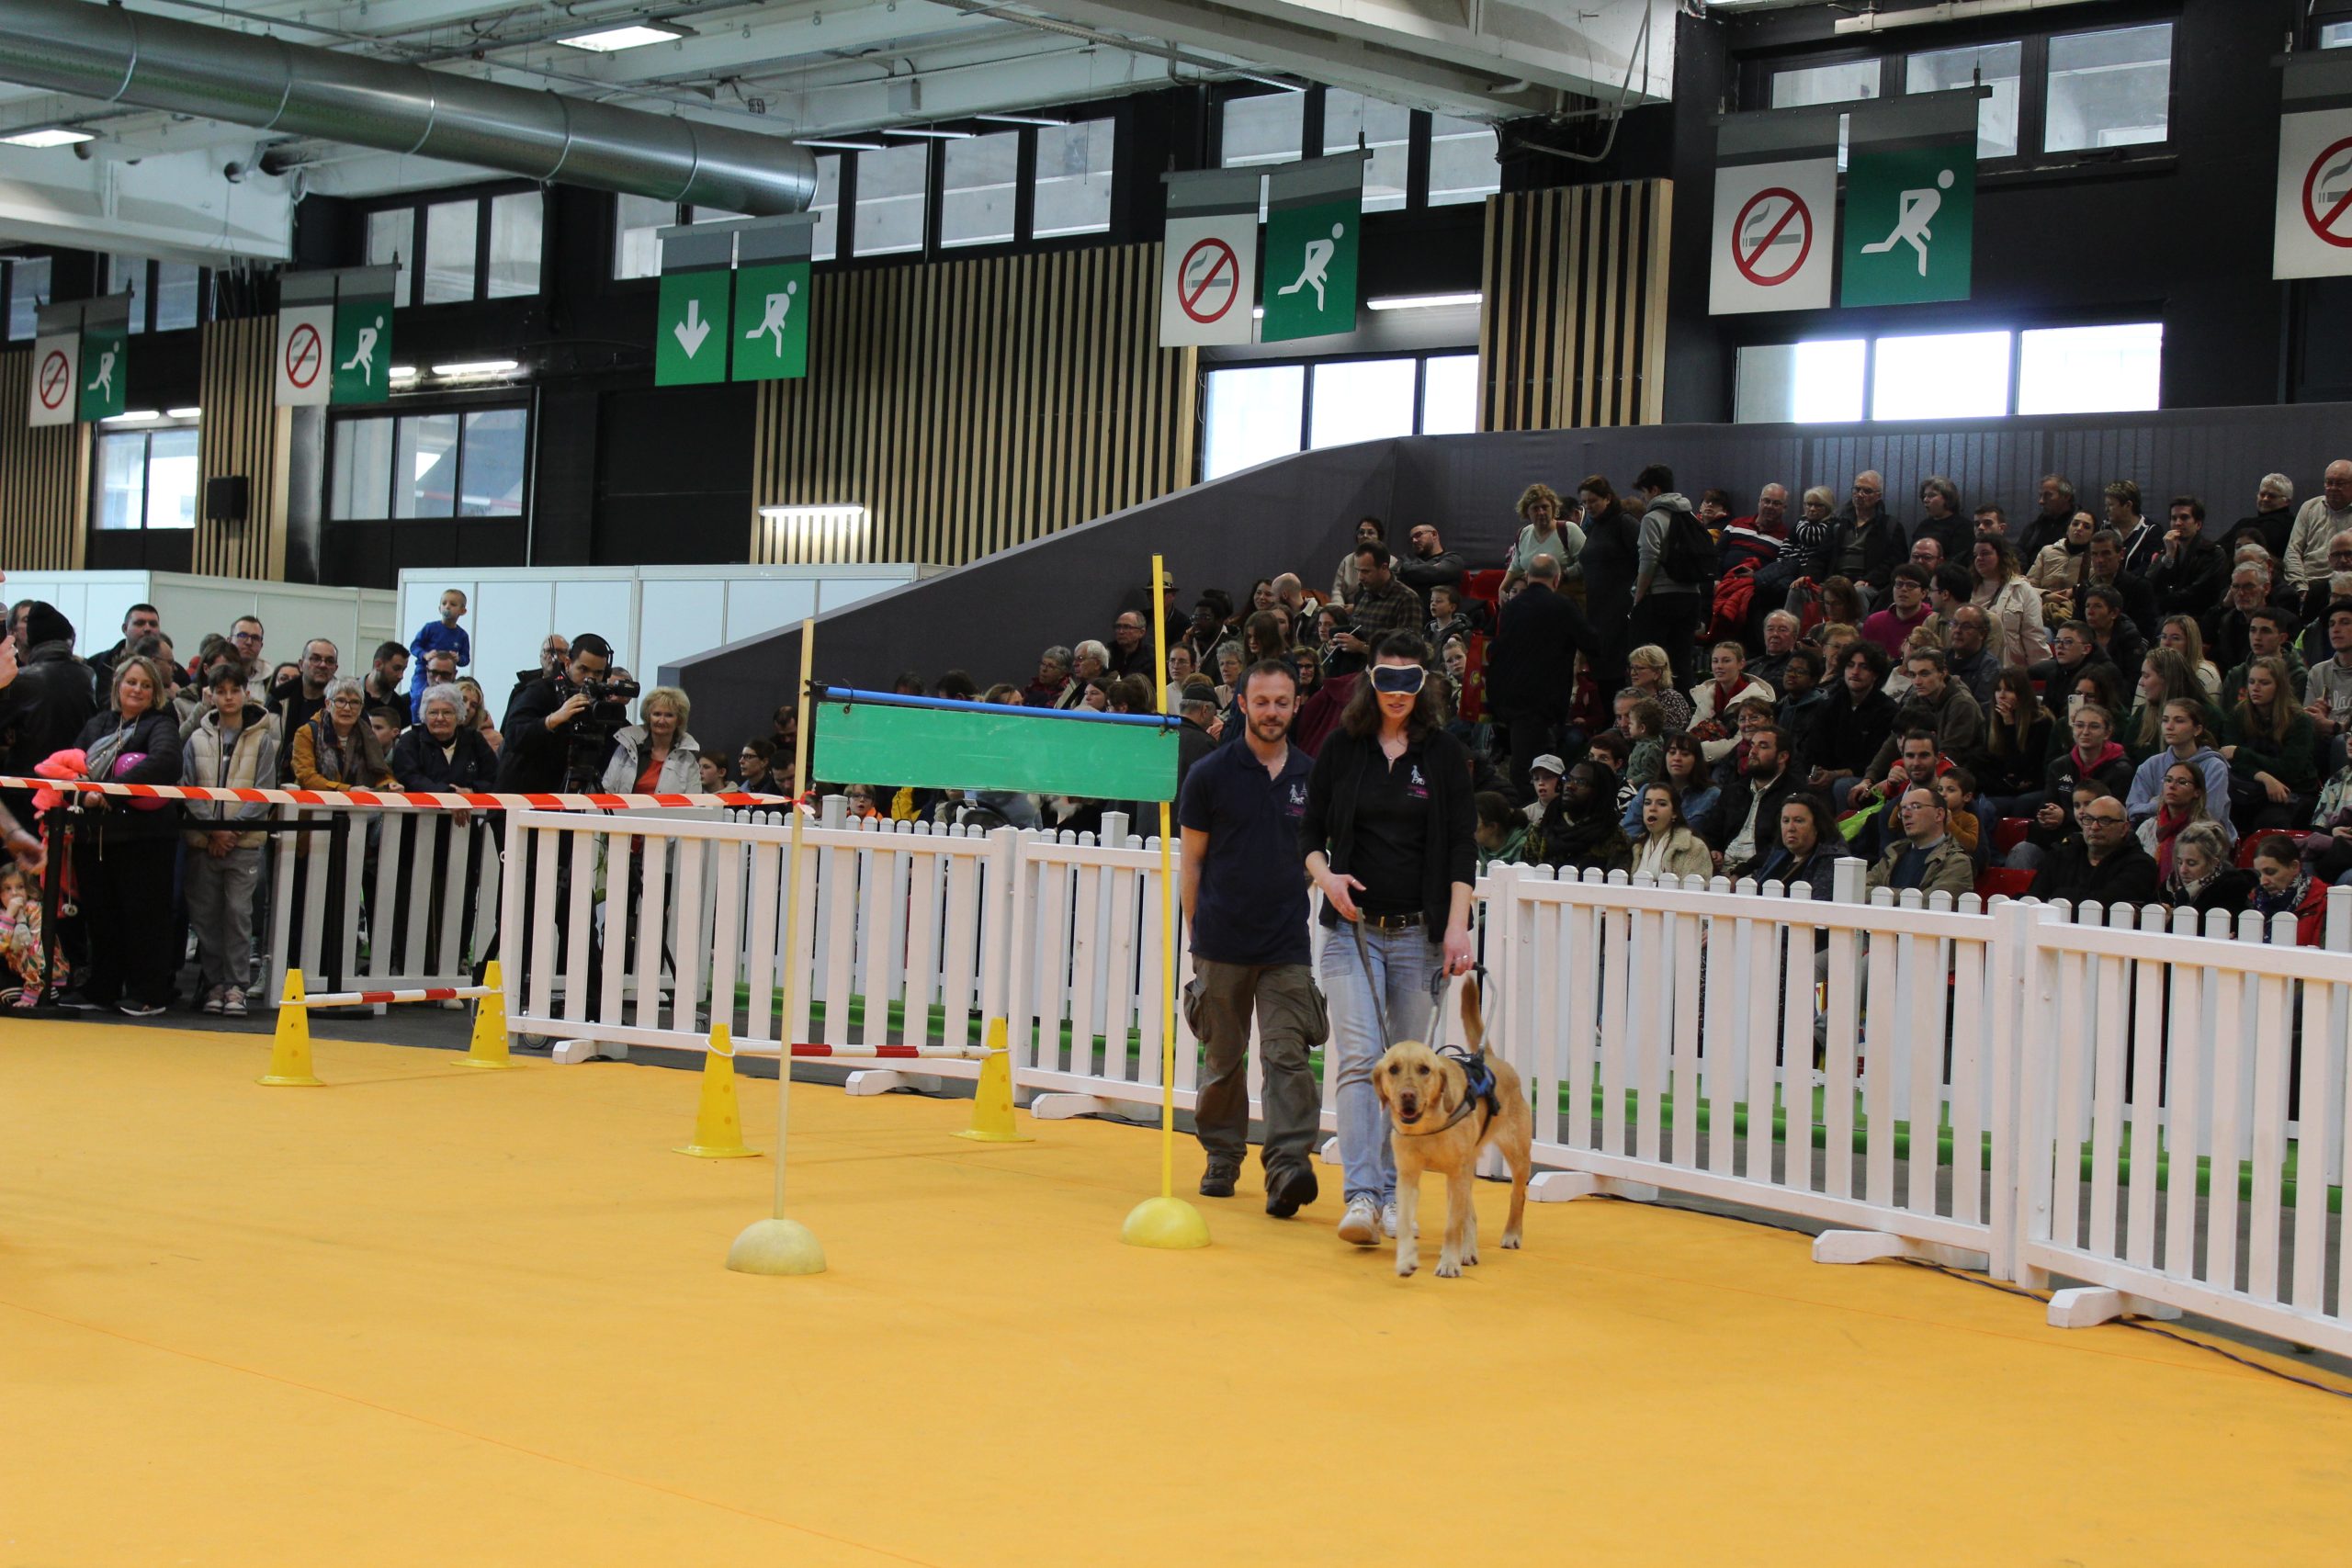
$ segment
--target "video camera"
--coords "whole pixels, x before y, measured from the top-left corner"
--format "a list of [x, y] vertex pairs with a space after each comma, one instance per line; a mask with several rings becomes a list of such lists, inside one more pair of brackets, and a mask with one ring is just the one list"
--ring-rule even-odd
[[556, 684], [558, 698], [567, 700], [576, 694], [586, 698], [589, 705], [565, 728], [568, 741], [567, 788], [588, 793], [600, 788], [605, 764], [611, 752], [615, 734], [628, 723], [628, 705], [640, 695], [641, 686], [635, 681], [596, 679], [574, 681], [564, 675], [558, 677]]

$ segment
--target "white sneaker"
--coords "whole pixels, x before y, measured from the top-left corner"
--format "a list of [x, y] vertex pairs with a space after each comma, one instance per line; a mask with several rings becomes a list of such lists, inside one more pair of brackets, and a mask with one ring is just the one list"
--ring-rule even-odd
[[226, 1017], [242, 1018], [248, 1016], [248, 1006], [245, 993], [241, 987], [230, 986], [223, 988], [219, 1010]]
[[1340, 1239], [1360, 1246], [1374, 1246], [1378, 1238], [1379, 1215], [1374, 1199], [1360, 1195], [1349, 1201], [1345, 1212], [1336, 1229]]
[[1382, 1233], [1385, 1237], [1393, 1239], [1397, 1235], [1398, 1215], [1396, 1203], [1393, 1200], [1381, 1207], [1380, 1221]]
[[223, 1012], [222, 987], [215, 987], [207, 990], [200, 1004], [200, 1011], [206, 1014], [220, 1015]]

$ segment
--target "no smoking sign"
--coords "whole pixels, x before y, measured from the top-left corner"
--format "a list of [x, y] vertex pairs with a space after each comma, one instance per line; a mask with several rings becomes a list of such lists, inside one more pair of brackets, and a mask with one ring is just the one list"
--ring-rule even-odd
[[37, 379], [37, 393], [43, 408], [52, 410], [62, 407], [72, 393], [73, 369], [66, 355], [60, 350], [51, 350], [43, 359]]
[[317, 380], [325, 361], [321, 333], [309, 322], [298, 324], [288, 336], [284, 353], [285, 371], [288, 381], [297, 389], [308, 389]]
[[1725, 165], [1718, 170], [1713, 203], [1709, 307], [1711, 314], [1818, 310], [1829, 306], [1837, 248], [1838, 172], [1834, 157]]
[[1198, 240], [1184, 254], [1179, 271], [1179, 306], [1193, 321], [1206, 324], [1221, 321], [1232, 308], [1238, 296], [1239, 265], [1235, 252], [1224, 240], [1213, 237]]
[[1809, 207], [1795, 192], [1777, 186], [1758, 192], [1744, 205], [1732, 228], [1733, 264], [1742, 276], [1760, 288], [1773, 288], [1787, 282], [1802, 269], [1813, 248], [1814, 226]]

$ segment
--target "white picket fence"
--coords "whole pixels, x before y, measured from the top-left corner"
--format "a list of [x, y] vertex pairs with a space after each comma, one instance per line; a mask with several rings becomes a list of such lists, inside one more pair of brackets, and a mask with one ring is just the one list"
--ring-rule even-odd
[[[2350, 1350], [2342, 1220], [2335, 1208], [2352, 1105], [2344, 1053], [2352, 1004], [2352, 888], [2331, 896], [2330, 951], [2293, 948], [2291, 921], [2199, 935], [2147, 911], [1861, 893], [1860, 863], [1847, 862], [1829, 902], [1744, 885], [1555, 878], [1541, 868], [1498, 866], [1478, 886], [1494, 1047], [1518, 1065], [1535, 1099], [1539, 1197], [1672, 1190], [1837, 1226], [1815, 1247], [1828, 1260], [1904, 1253], [1981, 1264], [2001, 1278], [2086, 1280], [2105, 1295], [2067, 1298], [2064, 1321], [2173, 1303], [2312, 1344]], [[523, 897], [526, 840], [537, 909], [554, 908], [559, 861], [571, 866], [568, 920], [531, 920], [528, 961], [505, 969], [512, 1027], [616, 1052], [632, 1044], [701, 1048], [712, 1017], [733, 1020], [738, 1049], [758, 1055], [812, 1039], [839, 1047], [975, 1040], [990, 1016], [1010, 1020], [1015, 1089], [1041, 1117], [1157, 1107], [1160, 1097], [1160, 863], [1156, 841], [1096, 842], [1006, 829], [986, 834], [842, 820], [830, 807], [827, 825], [808, 827], [798, 918], [782, 911], [788, 828], [782, 821], [517, 812], [511, 822], [504, 906]], [[870, 1090], [976, 1070], [943, 1059], [853, 1084]], [[1192, 1105], [1199, 1053], [1178, 1021], [1176, 1101]], [[582, 983], [601, 908], [605, 964], [594, 994]], [[643, 878], [633, 914], [624, 894], [631, 861], [668, 869]], [[793, 1015], [778, 1017], [774, 997], [792, 964]], [[1328, 1128], [1336, 1053], [1324, 1052]]]
[[474, 961], [495, 942], [500, 889], [499, 859], [483, 813], [460, 825], [447, 808], [280, 808], [277, 818], [317, 824], [309, 833], [274, 832], [267, 926], [263, 938], [270, 983], [266, 1000], [275, 1006], [289, 969], [301, 969], [309, 989], [405, 988], [469, 985]]

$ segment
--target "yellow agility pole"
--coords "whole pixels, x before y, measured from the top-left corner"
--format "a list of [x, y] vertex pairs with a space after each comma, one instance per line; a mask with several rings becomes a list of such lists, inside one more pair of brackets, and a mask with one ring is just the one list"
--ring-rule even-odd
[[[1160, 1193], [1132, 1209], [1122, 1225], [1122, 1240], [1129, 1245], [1170, 1249], [1207, 1247], [1211, 1238], [1204, 1217], [1194, 1206], [1173, 1193], [1176, 943], [1175, 895], [1171, 861], [1173, 830], [1170, 802], [1159, 802], [1162, 939], [1161, 999], [1162, 1003]], [[1170, 712], [1166, 672], [1165, 574], [1162, 556], [1152, 558], [1152, 614], [1159, 711], [1164, 717]]]
[[[786, 1216], [786, 1179], [791, 1063], [789, 1049], [778, 1053], [778, 1110], [773, 1214], [744, 1228], [730, 1246], [726, 1267], [736, 1271], [767, 1275], [806, 1275], [822, 1272], [827, 1265], [821, 1246], [809, 1228]], [[780, 989], [779, 1034], [790, 1027], [798, 953], [807, 934], [797, 924], [803, 841], [803, 816], [796, 798], [790, 806], [790, 834], [784, 927], [786, 936]], [[805, 794], [811, 725], [809, 694], [813, 666], [814, 621], [808, 618], [801, 623], [801, 657], [793, 788]]]

